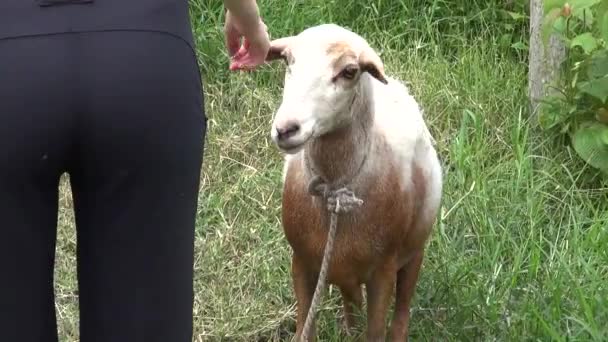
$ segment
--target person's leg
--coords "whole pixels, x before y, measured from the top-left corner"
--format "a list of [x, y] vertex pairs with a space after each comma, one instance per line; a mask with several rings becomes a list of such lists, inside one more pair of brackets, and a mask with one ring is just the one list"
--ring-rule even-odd
[[80, 34], [83, 48], [81, 65], [87, 109], [80, 122], [79, 166], [70, 171], [75, 200], [77, 231], [82, 342], [190, 342], [192, 338], [193, 270], [194, 231], [206, 122], [203, 110], [202, 91], [195, 57], [189, 47], [181, 40], [160, 33], [107, 32]]
[[0, 273], [0, 341], [39, 342], [57, 341], [53, 283], [53, 269], [55, 249], [58, 197], [58, 181], [65, 166], [70, 143], [69, 129], [71, 118], [67, 94], [71, 91], [65, 61], [67, 42], [62, 36], [0, 40]]

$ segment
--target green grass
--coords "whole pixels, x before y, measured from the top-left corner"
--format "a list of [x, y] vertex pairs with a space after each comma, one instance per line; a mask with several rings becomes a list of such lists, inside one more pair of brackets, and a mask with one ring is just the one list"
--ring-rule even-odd
[[[504, 15], [501, 9], [522, 10], [524, 1], [474, 0], [290, 1], [268, 0], [259, 2], [273, 38], [296, 33], [309, 26], [331, 21], [352, 28], [368, 39], [382, 55], [388, 73], [406, 81], [421, 104], [444, 166], [445, 188], [441, 213], [433, 232], [412, 307], [411, 338], [415, 341], [608, 341], [608, 183], [583, 164], [561, 140], [535, 128], [537, 123], [529, 116], [526, 94], [526, 52], [510, 46], [516, 42], [527, 44], [525, 21], [515, 21]], [[195, 295], [195, 341], [288, 341], [295, 329], [295, 304], [290, 275], [290, 250], [280, 227], [281, 157], [269, 140], [269, 128], [281, 94], [282, 67], [277, 63], [250, 74], [229, 72], [223, 45], [221, 1], [197, 0], [192, 2], [192, 15], [205, 84], [206, 106], [209, 123], [196, 232]], [[57, 269], [57, 307], [62, 340], [75, 342], [78, 338], [74, 227], [69, 192], [64, 182], [62, 189]], [[337, 319], [341, 314], [338, 293], [334, 289], [326, 294], [318, 321], [320, 341], [340, 341]]]

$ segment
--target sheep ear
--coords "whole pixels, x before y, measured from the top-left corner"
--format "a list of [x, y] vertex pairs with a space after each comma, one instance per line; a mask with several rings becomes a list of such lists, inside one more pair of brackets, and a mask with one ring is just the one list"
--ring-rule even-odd
[[382, 62], [380, 58], [373, 49], [370, 48], [365, 50], [360, 54], [359, 59], [359, 63], [360, 67], [363, 72], [367, 72], [375, 78], [384, 84], [388, 84], [384, 71], [384, 67]]
[[265, 60], [268, 62], [273, 61], [277, 59], [284, 59], [284, 52], [288, 47], [290, 41], [292, 37], [282, 37], [284, 38], [279, 38], [272, 41], [271, 42], [270, 48]]

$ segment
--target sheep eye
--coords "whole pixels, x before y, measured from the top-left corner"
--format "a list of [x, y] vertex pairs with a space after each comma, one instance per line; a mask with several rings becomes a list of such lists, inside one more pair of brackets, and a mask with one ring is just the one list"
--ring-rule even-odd
[[350, 80], [354, 79], [357, 74], [358, 70], [357, 68], [352, 66], [349, 66], [342, 70], [341, 75], [344, 78]]

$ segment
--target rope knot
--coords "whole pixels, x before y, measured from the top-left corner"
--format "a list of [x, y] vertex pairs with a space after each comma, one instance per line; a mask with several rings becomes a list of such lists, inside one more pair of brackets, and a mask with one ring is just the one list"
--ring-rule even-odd
[[322, 197], [327, 200], [327, 209], [329, 212], [337, 214], [349, 212], [363, 204], [363, 200], [359, 199], [354, 193], [354, 192], [344, 187], [336, 189], [331, 189], [329, 185], [319, 176], [315, 176], [309, 184], [308, 190], [311, 196]]

